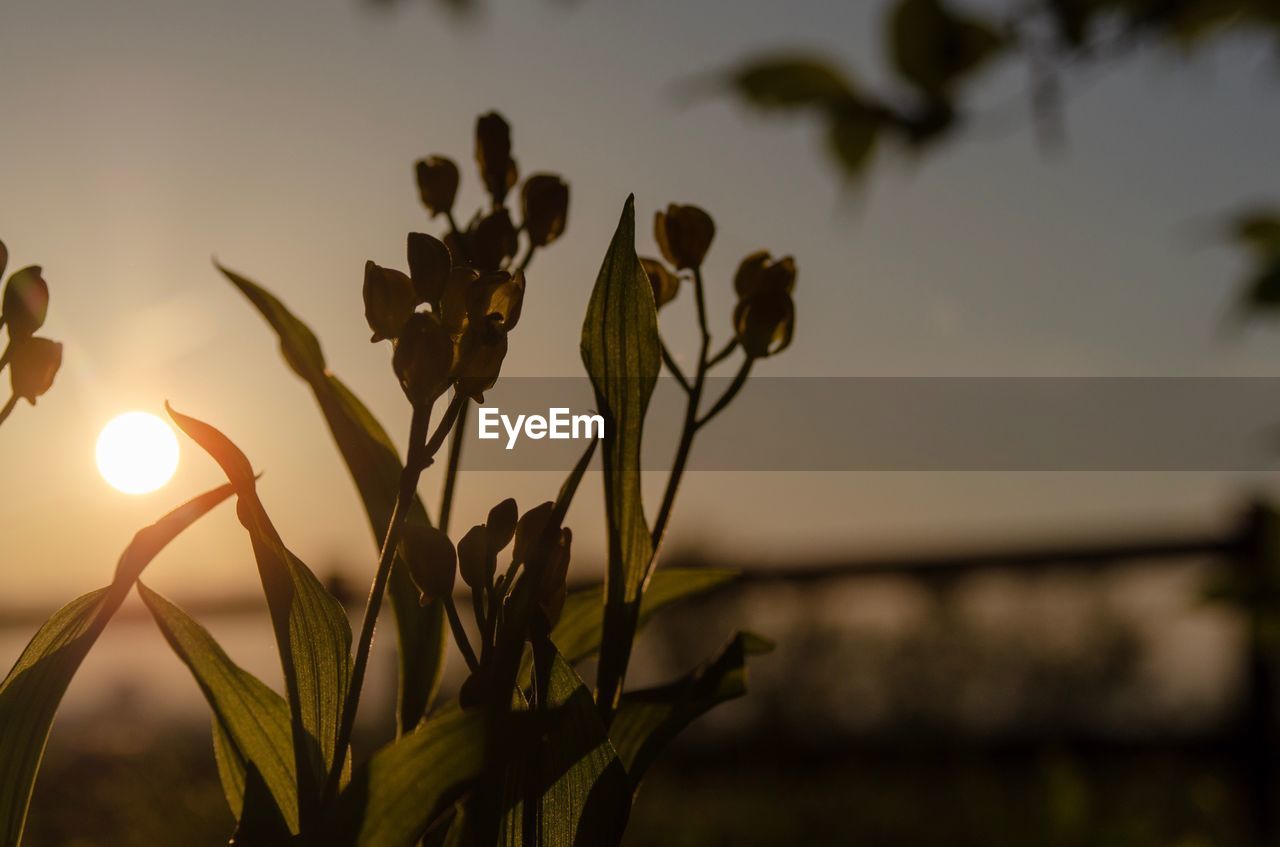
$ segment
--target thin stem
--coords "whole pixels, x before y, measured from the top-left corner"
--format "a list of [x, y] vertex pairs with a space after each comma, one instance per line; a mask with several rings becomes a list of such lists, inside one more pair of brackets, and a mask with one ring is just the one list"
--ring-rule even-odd
[[455, 491], [457, 474], [459, 469], [467, 417], [470, 404], [468, 399], [464, 399], [458, 413], [457, 424], [453, 431], [450, 442], [450, 448], [444, 480], [438, 524], [441, 530], [447, 534], [449, 525]]
[[533, 244], [530, 244], [529, 248], [523, 259], [518, 264], [516, 268], [517, 272], [523, 272], [527, 269], [531, 262], [537, 249]]
[[0, 424], [3, 424], [7, 419], [15, 408], [19, 398], [18, 395], [14, 394], [10, 398], [2, 408], [0, 408]]
[[325, 804], [335, 796], [346, 759], [372, 644], [377, 619], [392, 565], [396, 557], [406, 516], [414, 498], [421, 473], [431, 462], [456, 418], [463, 395], [456, 393], [434, 434], [423, 444], [430, 426], [430, 415], [433, 404], [419, 404], [414, 406], [410, 429], [410, 439], [405, 465], [401, 472], [399, 489], [382, 548], [365, 610], [338, 734], [333, 766], [325, 786], [324, 799]]
[[729, 342], [721, 350], [711, 357], [708, 363], [708, 368], [714, 367], [729, 357], [737, 348], [739, 341], [735, 338]]
[[[676, 494], [684, 472], [697, 428], [699, 407], [708, 369], [708, 355], [711, 340], [707, 323], [703, 278], [700, 268], [694, 268], [694, 276], [698, 323], [701, 336], [701, 343], [696, 374], [689, 395], [679, 444], [658, 514], [652, 532], [651, 538], [655, 553], [662, 542], [674, 504]], [[652, 568], [655, 556], [646, 568]]]
[[457, 610], [454, 600], [450, 594], [442, 598], [450, 626], [459, 649], [470, 670], [474, 671], [479, 668], [479, 664]]
[[677, 364], [665, 343], [660, 341], [661, 353], [664, 364], [681, 386], [687, 394], [691, 391], [692, 387], [687, 378]]
[[752, 366], [755, 361], [755, 357], [747, 356], [725, 392], [695, 424], [695, 430], [700, 429], [727, 407], [740, 391], [747, 379]]
[[6, 346], [2, 354], [0, 352], [0, 370], [2, 370], [9, 362], [13, 353], [14, 345], [11, 340]]

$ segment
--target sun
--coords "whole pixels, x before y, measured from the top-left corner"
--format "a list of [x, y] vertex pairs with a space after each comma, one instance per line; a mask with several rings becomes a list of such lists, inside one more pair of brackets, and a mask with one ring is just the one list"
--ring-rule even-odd
[[157, 416], [144, 412], [135, 412], [122, 414], [114, 418], [103, 427], [96, 444], [96, 464], [104, 480], [117, 490], [127, 494], [144, 494], [157, 490], [171, 479], [178, 466], [179, 448], [177, 439], [171, 428]]

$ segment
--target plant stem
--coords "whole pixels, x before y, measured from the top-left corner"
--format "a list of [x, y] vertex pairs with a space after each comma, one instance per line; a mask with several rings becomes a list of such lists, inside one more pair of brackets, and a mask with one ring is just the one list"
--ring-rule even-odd
[[665, 365], [686, 393], [691, 392], [691, 386], [687, 378], [681, 370], [663, 341], [660, 340], [660, 346], [662, 359]]
[[747, 356], [725, 392], [695, 424], [695, 429], [700, 429], [727, 407], [740, 391], [747, 379], [750, 371], [755, 361], [755, 357]]
[[457, 424], [453, 431], [450, 442], [450, 448], [444, 480], [438, 525], [441, 530], [447, 534], [449, 525], [455, 491], [456, 479], [459, 468], [469, 406], [469, 399], [464, 399], [458, 413]]
[[2, 354], [0, 352], [0, 371], [9, 363], [14, 348], [14, 344], [11, 340], [6, 346]]
[[18, 395], [14, 394], [10, 398], [2, 408], [0, 408], [0, 424], [3, 424], [7, 419], [15, 408], [19, 398]]
[[450, 626], [459, 649], [470, 670], [475, 672], [479, 667], [479, 663], [461, 621], [454, 599], [451, 595], [447, 595], [441, 599], [444, 604]]
[[345, 763], [370, 653], [377, 619], [392, 565], [396, 557], [406, 516], [414, 498], [421, 473], [430, 463], [456, 418], [464, 395], [456, 393], [431, 438], [423, 443], [429, 429], [432, 404], [415, 404], [411, 421], [409, 445], [405, 465], [401, 472], [399, 489], [385, 537], [365, 610], [335, 748], [334, 762], [325, 786], [322, 805], [335, 796]]
[[[688, 392], [689, 396], [679, 444], [651, 537], [655, 554], [663, 539], [696, 432], [698, 424], [698, 411], [709, 364], [708, 356], [711, 340], [707, 322], [703, 279], [700, 268], [694, 268], [694, 277], [697, 313], [701, 342], [697, 368], [692, 386]], [[656, 554], [647, 566], [646, 575], [656, 559]]]
[[729, 342], [721, 350], [711, 357], [708, 363], [708, 368], [713, 368], [732, 354], [739, 344], [735, 337]]

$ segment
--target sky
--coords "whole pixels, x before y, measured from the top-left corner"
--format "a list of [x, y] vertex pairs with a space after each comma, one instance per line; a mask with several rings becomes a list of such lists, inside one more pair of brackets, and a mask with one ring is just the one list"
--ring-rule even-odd
[[[1188, 65], [1162, 54], [1071, 78], [1064, 149], [1042, 150], [1018, 103], [1022, 79], [992, 78], [981, 91], [987, 111], [961, 141], [922, 161], [882, 160], [868, 183], [852, 191], [838, 184], [812, 125], [763, 119], [720, 97], [688, 103], [681, 84], [764, 51], [820, 49], [842, 59], [858, 78], [879, 85], [881, 2], [494, 2], [464, 21], [425, 1], [380, 8], [354, 1], [6, 0], [0, 12], [0, 236], [11, 250], [10, 268], [41, 263], [53, 293], [46, 333], [67, 345], [59, 381], [34, 410], [23, 405], [0, 431], [0, 540], [7, 597], [56, 602], [104, 583], [133, 531], [221, 479], [217, 467], [186, 440], [175, 480], [155, 494], [128, 498], [107, 487], [93, 467], [93, 441], [106, 420], [128, 409], [162, 412], [163, 401], [223, 428], [264, 472], [261, 494], [285, 540], [316, 571], [340, 567], [359, 580], [371, 572], [375, 550], [354, 492], [307, 390], [281, 363], [271, 331], [212, 267], [214, 257], [275, 291], [321, 338], [328, 360], [402, 444], [409, 415], [389, 368], [389, 347], [369, 344], [360, 293], [364, 260], [402, 266], [406, 231], [440, 232], [418, 205], [411, 164], [428, 153], [447, 153], [464, 167], [463, 209], [479, 203], [470, 145], [475, 115], [496, 108], [510, 120], [522, 170], [561, 172], [573, 186], [568, 235], [537, 259], [506, 374], [576, 376], [581, 315], [624, 198], [634, 191], [642, 222], [667, 202], [696, 202], [715, 215], [719, 231], [707, 266], [712, 331], [726, 337], [736, 261], [759, 246], [798, 258], [796, 344], [758, 369], [771, 376], [1091, 376], [1280, 375], [1280, 332], [1264, 325], [1223, 333], [1242, 261], [1216, 238], [1221, 213], [1280, 193], [1276, 62], [1255, 44], [1231, 42]], [[682, 490], [670, 543], [753, 560], [1148, 527], [1217, 526], [1247, 491], [1270, 485], [1268, 477], [1202, 473], [735, 473], [693, 473]], [[191, 530], [153, 567], [152, 584], [177, 595], [241, 590], [254, 580], [250, 548], [228, 507]], [[560, 475], [477, 473], [462, 478], [458, 515], [473, 522], [505, 495], [528, 505], [553, 497]], [[662, 313], [663, 334], [686, 362], [695, 347], [687, 297]], [[599, 476], [592, 475], [569, 524], [599, 527]], [[576, 556], [588, 563], [602, 548], [598, 532], [577, 532]], [[732, 437], [732, 410], [704, 437]], [[647, 474], [646, 495], [656, 506], [663, 478]], [[429, 473], [421, 491], [433, 505], [440, 483]], [[654, 250], [647, 226], [641, 226], [641, 252]]]

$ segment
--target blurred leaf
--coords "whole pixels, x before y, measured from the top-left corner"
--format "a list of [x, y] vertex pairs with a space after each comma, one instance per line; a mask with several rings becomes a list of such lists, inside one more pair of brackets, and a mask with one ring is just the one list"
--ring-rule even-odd
[[848, 177], [859, 177], [867, 168], [875, 149], [881, 127], [881, 120], [875, 111], [856, 103], [850, 103], [842, 108], [832, 111], [828, 118], [828, 143], [832, 153]]
[[975, 17], [962, 16], [946, 6], [939, 0], [901, 0], [893, 14], [891, 28], [893, 59], [898, 72], [930, 98], [945, 100], [955, 82], [979, 69], [1006, 47], [1006, 40], [992, 24]]
[[79, 597], [50, 617], [40, 628], [0, 686], [0, 843], [13, 846], [20, 842], [34, 782], [57, 708], [76, 671], [144, 568], [176, 536], [232, 493], [232, 486], [225, 485], [194, 498], [136, 534], [118, 562], [112, 585]]
[[334, 847], [357, 845], [364, 847], [412, 847], [423, 833], [482, 773], [485, 751], [482, 714], [449, 708], [377, 752], [364, 766], [360, 767], [324, 821], [325, 844]]
[[1245, 295], [1245, 307], [1250, 310], [1259, 311], [1271, 310], [1280, 305], [1280, 255], [1268, 262], [1260, 264], [1247, 281]]
[[609, 547], [602, 646], [597, 682], [601, 705], [608, 711], [616, 701], [629, 659], [645, 574], [654, 553], [642, 503], [640, 460], [643, 421], [661, 364], [660, 345], [653, 292], [634, 246], [634, 196], [629, 196], [596, 282], [584, 322], [581, 347], [584, 364], [593, 384], [598, 407], [605, 420], [603, 468]]
[[218, 462], [235, 488], [238, 500], [237, 513], [251, 539], [281, 658], [292, 719], [293, 743], [298, 780], [299, 816], [304, 832], [313, 816], [328, 772], [332, 768], [350, 673], [351, 629], [342, 605], [328, 593], [307, 566], [285, 547], [258, 497], [249, 460], [230, 439], [211, 425], [168, 409], [175, 422]]
[[665, 746], [696, 719], [717, 705], [744, 695], [747, 689], [746, 657], [771, 651], [772, 643], [751, 633], [738, 633], [718, 656], [684, 678], [664, 686], [625, 694], [609, 731], [633, 786], [638, 785], [645, 772]]
[[136, 588], [168, 643], [190, 670], [214, 714], [217, 730], [226, 743], [219, 760], [224, 792], [236, 818], [240, 819], [245, 797], [246, 774], [252, 770], [269, 791], [290, 832], [298, 833], [298, 801], [289, 707], [282, 697], [254, 676], [236, 665], [204, 628], [179, 608], [140, 582]]
[[617, 844], [623, 833], [631, 803], [630, 784], [589, 690], [563, 657], [547, 644], [550, 654], [545, 676], [536, 684], [545, 692], [541, 708], [533, 713], [538, 738], [531, 748], [507, 767], [505, 811], [498, 843], [515, 847], [519, 845], [589, 845], [603, 847]]
[[1280, 254], [1280, 213], [1270, 210], [1259, 210], [1240, 214], [1231, 223], [1231, 234], [1237, 242], [1253, 251], [1259, 256], [1266, 257]]
[[855, 98], [853, 87], [840, 70], [820, 58], [808, 56], [779, 56], [758, 59], [746, 65], [732, 75], [732, 85], [748, 103], [763, 108], [793, 108], [807, 106], [830, 108]]
[[[219, 270], [247, 297], [276, 332], [286, 361], [309, 385], [363, 501], [376, 546], [381, 544], [392, 514], [403, 463], [386, 432], [359, 399], [328, 369], [319, 344], [311, 330], [294, 316], [276, 297], [249, 280], [219, 265]], [[398, 555], [390, 576], [389, 591], [395, 612], [399, 647], [399, 683], [397, 721], [399, 732], [408, 731], [422, 718], [435, 695], [443, 671], [446, 621], [440, 601], [422, 607], [402, 556]], [[421, 525], [431, 524], [420, 500], [415, 497], [407, 521]]]
[[[551, 634], [551, 638], [560, 654], [572, 665], [594, 654], [599, 647], [603, 614], [603, 586], [598, 586], [574, 591], [568, 596], [560, 619]], [[710, 592], [733, 581], [737, 575], [735, 571], [697, 568], [693, 569], [662, 569], [654, 572], [641, 602], [637, 627], [642, 627], [651, 617], [669, 605]]]

